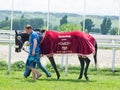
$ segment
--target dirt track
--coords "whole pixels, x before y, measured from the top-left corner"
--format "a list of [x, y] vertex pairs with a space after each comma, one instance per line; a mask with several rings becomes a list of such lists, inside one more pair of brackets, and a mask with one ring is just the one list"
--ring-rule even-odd
[[[112, 49], [110, 50], [106, 49], [108, 50], [104, 49], [98, 49], [98, 67], [112, 67]], [[14, 46], [12, 46], [11, 61], [12, 63], [16, 61], [20, 61], [21, 60], [25, 62], [27, 57], [27, 53], [23, 51], [19, 53], [16, 53], [14, 49]], [[9, 50], [9, 46], [7, 45], [0, 45], [0, 60], [6, 60], [8, 63]], [[79, 61], [78, 60], [77, 55], [68, 55], [68, 59], [68, 63], [72, 65], [79, 65]], [[120, 53], [120, 50], [116, 50], [115, 66], [116, 67], [120, 67], [120, 55], [119, 57]], [[61, 63], [62, 55], [54, 55], [55, 61], [60, 64]], [[45, 66], [45, 64], [50, 62], [49, 61], [46, 57], [47, 56], [43, 56], [41, 59], [42, 62]], [[91, 62], [90, 66], [91, 65], [94, 65], [92, 56], [90, 56]], [[63, 64], [65, 65], [66, 57], [67, 57], [65, 54], [64, 56], [64, 60]]]

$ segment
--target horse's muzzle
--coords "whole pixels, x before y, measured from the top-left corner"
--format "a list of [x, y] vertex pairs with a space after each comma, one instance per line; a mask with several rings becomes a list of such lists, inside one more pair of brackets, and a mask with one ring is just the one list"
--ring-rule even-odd
[[21, 48], [20, 50], [19, 45], [15, 45], [14, 48], [15, 48], [15, 52], [21, 52]]
[[16, 47], [15, 52], [21, 52], [21, 49], [17, 48]]

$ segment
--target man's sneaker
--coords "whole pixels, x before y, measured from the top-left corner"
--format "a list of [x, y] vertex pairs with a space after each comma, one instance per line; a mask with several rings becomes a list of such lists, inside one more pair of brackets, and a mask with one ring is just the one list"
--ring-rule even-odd
[[40, 79], [38, 78], [42, 76], [42, 74], [39, 74], [36, 78], [36, 79]]
[[51, 77], [50, 73], [48, 76], [47, 74], [47, 77]]

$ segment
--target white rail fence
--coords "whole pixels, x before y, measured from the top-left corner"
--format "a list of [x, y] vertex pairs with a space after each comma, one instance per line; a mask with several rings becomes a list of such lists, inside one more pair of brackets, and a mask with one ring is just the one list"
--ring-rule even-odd
[[112, 51], [112, 70], [114, 73], [115, 69], [115, 64], [116, 50], [119, 49], [120, 49], [120, 36], [116, 35], [93, 35], [96, 40], [97, 40], [98, 46], [100, 48], [110, 48]]
[[0, 30], [0, 42], [5, 43], [9, 43], [10, 42], [14, 43], [14, 39], [15, 33], [14, 31], [6, 30]]
[[[110, 48], [112, 51], [112, 70], [114, 73], [115, 69], [115, 61], [116, 53], [115, 53], [118, 48], [119, 50], [120, 46], [120, 36], [114, 35], [93, 35], [93, 37], [97, 40], [98, 46], [98, 48]], [[14, 44], [15, 42], [14, 43], [15, 39], [14, 41], [15, 33], [16, 32], [12, 31], [0, 30], [0, 43], [9, 43], [10, 42]], [[68, 67], [68, 58], [66, 58], [65, 73], [65, 75], [67, 75]], [[63, 61], [64, 57], [61, 61], [61, 67], [63, 67]], [[9, 53], [11, 53], [10, 51]]]

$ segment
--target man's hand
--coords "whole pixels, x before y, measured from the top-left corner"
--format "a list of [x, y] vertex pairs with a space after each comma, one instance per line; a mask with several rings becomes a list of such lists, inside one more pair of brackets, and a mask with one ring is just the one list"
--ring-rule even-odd
[[32, 56], [36, 55], [35, 54], [35, 51], [32, 51]]
[[26, 41], [25, 44], [26, 46], [30, 46], [30, 45], [29, 41]]
[[42, 55], [44, 54], [40, 54], [40, 57], [44, 56]]

